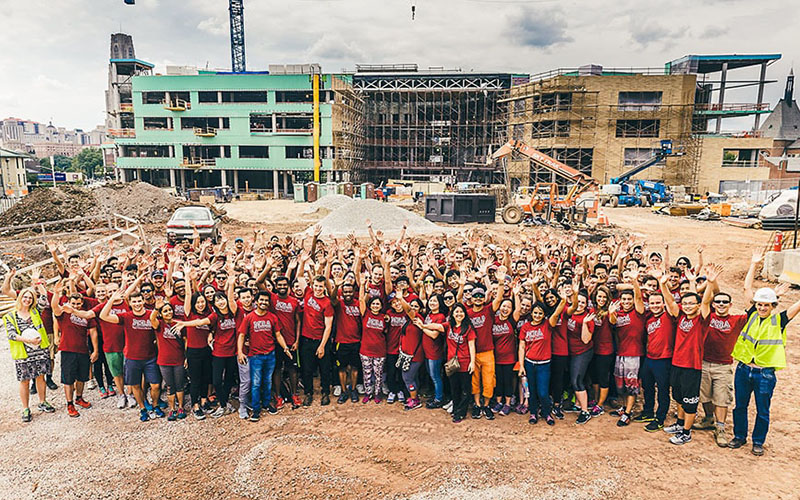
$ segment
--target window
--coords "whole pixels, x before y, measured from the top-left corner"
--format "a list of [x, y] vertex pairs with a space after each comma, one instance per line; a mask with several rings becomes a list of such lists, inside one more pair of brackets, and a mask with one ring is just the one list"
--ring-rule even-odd
[[313, 103], [313, 94], [312, 90], [305, 90], [303, 91], [275, 91], [275, 97], [277, 103]]
[[142, 92], [142, 104], [160, 104], [164, 102], [166, 97], [165, 92]]
[[654, 91], [650, 92], [619, 92], [618, 101], [618, 111], [635, 111], [646, 110], [650, 111], [659, 110], [662, 102], [662, 91]]
[[123, 157], [172, 157], [169, 146], [160, 146], [138, 145], [133, 145], [129, 146], [123, 146]]
[[525, 111], [525, 100], [521, 99], [519, 100], [515, 100], [513, 104], [513, 110], [514, 116], [520, 116], [524, 115]]
[[239, 146], [239, 158], [269, 158], [267, 146]]
[[143, 117], [143, 125], [145, 130], [172, 130], [172, 119], [167, 117]]
[[285, 157], [288, 159], [309, 159], [313, 158], [313, 148], [306, 146], [285, 146]]
[[170, 98], [173, 103], [178, 101], [177, 100], [179, 99], [184, 101], [188, 103], [190, 102], [190, 93], [185, 91], [171, 91], [170, 94]]
[[566, 120], [561, 121], [545, 120], [547, 121], [535, 122], [532, 125], [532, 138], [561, 137], [568, 137], [570, 129], [570, 122]]
[[204, 128], [225, 129], [229, 128], [229, 117], [181, 117], [181, 129]]
[[309, 114], [302, 114], [298, 115], [281, 115], [277, 116], [277, 131], [297, 131], [301, 132], [308, 131], [309, 133], [313, 131], [313, 116]]
[[725, 167], [759, 167], [759, 149], [723, 149], [722, 166]]
[[660, 150], [647, 148], [624, 148], [624, 164], [626, 167], [630, 167], [641, 164], [653, 157]]
[[267, 103], [267, 91], [222, 91], [222, 102], [241, 103]]
[[533, 112], [538, 113], [566, 110], [571, 109], [572, 99], [572, 94], [568, 92], [563, 92], [561, 93], [547, 93], [534, 96], [533, 101]]
[[250, 133], [259, 132], [272, 132], [273, 125], [272, 114], [250, 114]]
[[218, 91], [199, 91], [198, 94], [198, 103], [218, 103]]
[[660, 127], [660, 120], [617, 120], [616, 125], [616, 137], [650, 137], [655, 138], [659, 137]]

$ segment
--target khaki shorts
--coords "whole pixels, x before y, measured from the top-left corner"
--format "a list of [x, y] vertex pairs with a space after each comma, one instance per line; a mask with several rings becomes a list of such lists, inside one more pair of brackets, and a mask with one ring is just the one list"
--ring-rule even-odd
[[716, 406], [721, 407], [730, 407], [734, 399], [734, 390], [733, 386], [734, 374], [734, 364], [720, 364], [703, 361], [700, 391], [700, 403], [711, 403]]

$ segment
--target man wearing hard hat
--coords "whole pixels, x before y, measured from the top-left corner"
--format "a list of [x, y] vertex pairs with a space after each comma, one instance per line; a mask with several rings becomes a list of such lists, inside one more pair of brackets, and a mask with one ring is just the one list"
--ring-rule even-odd
[[786, 357], [785, 350], [786, 338], [785, 327], [800, 311], [800, 301], [793, 304], [786, 310], [777, 312], [778, 296], [772, 288], [761, 288], [752, 293], [756, 267], [763, 257], [763, 252], [754, 252], [744, 285], [745, 297], [755, 303], [747, 310], [748, 320], [737, 340], [732, 353], [733, 358], [738, 362], [734, 376], [735, 406], [733, 413], [734, 437], [727, 445], [731, 448], [739, 448], [746, 443], [748, 426], [748, 408], [752, 394], [755, 400], [757, 416], [752, 435], [752, 453], [757, 456], [763, 455], [764, 451], [763, 445], [767, 435], [770, 419], [769, 414], [772, 395], [777, 381], [775, 372], [786, 367]]

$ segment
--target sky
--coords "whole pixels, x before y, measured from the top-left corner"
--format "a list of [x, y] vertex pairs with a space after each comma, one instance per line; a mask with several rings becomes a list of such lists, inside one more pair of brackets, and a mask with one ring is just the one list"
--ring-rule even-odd
[[[686, 54], [781, 53], [783, 58], [769, 67], [768, 77], [779, 81], [766, 87], [765, 100], [773, 106], [781, 96], [788, 69], [800, 61], [797, 28], [800, 24], [800, 9], [793, 0], [662, 0], [658, 2], [640, 0], [245, 0], [246, 56], [248, 70], [265, 70], [269, 64], [320, 63], [327, 73], [354, 69], [357, 63], [417, 63], [422, 68], [439, 65], [449, 69], [534, 73], [592, 63], [612, 67], [659, 67]], [[155, 63], [157, 72], [164, 72], [166, 65], [189, 65], [230, 70], [228, 4], [227, 0], [137, 0], [133, 7], [119, 0], [0, 0], [3, 16], [0, 39], [0, 118], [11, 116], [88, 130], [103, 122], [110, 34], [119, 31], [133, 35], [137, 58]], [[755, 102], [755, 88], [729, 93], [726, 101]], [[737, 79], [757, 78], [757, 69], [736, 71]], [[412, 4], [416, 7], [415, 20], [411, 19]]]

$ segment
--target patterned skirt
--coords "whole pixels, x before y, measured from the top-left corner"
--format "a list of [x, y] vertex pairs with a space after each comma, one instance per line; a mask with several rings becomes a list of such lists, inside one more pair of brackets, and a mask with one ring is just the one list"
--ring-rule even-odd
[[28, 357], [24, 359], [15, 360], [16, 377], [18, 381], [23, 381], [32, 380], [41, 375], [49, 373], [51, 368], [51, 361], [47, 349], [36, 349], [28, 352]]

